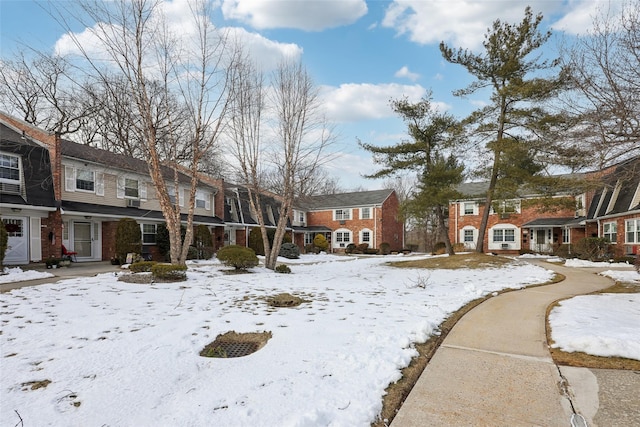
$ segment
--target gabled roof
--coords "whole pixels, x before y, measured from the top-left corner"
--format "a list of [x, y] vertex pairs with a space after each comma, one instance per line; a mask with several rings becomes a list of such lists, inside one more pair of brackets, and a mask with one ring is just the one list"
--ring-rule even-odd
[[590, 209], [589, 218], [595, 218], [614, 215], [624, 214], [627, 212], [640, 210], [640, 157], [636, 157], [625, 161], [617, 165], [611, 173], [603, 177], [603, 185], [596, 193], [593, 200], [594, 206]]
[[[100, 164], [114, 168], [133, 172], [144, 175], [149, 175], [147, 163], [146, 161], [91, 146], [84, 144], [80, 144], [67, 140], [61, 140], [61, 149], [63, 157]], [[163, 165], [163, 175], [166, 180], [173, 180], [173, 169]], [[182, 172], [178, 172], [179, 182], [186, 184], [190, 184], [190, 179], [188, 175]], [[202, 184], [212, 188], [216, 188], [215, 187], [200, 180]]]
[[295, 206], [308, 210], [317, 210], [341, 208], [351, 208], [364, 206], [379, 205], [383, 203], [394, 191], [393, 189], [384, 189], [380, 190], [366, 191], [335, 194], [328, 195], [310, 196], [296, 201]]
[[[250, 208], [249, 195], [247, 187], [240, 185], [229, 184], [225, 189], [225, 222], [231, 223], [251, 225], [258, 225], [257, 220], [252, 217]], [[266, 226], [271, 227], [276, 227], [279, 220], [281, 202], [274, 197], [267, 193], [261, 193], [262, 211]], [[268, 215], [270, 210], [273, 215]]]
[[48, 150], [29, 138], [22, 139], [22, 135], [11, 127], [0, 122], [0, 151], [14, 154], [22, 158], [22, 170], [24, 181], [24, 187], [22, 195], [18, 194], [4, 193], [0, 194], [0, 201], [4, 204], [9, 204], [55, 208], [55, 200], [51, 167]]
[[[523, 198], [543, 195], [551, 192], [557, 194], [571, 194], [574, 190], [575, 182], [584, 182], [587, 178], [588, 174], [582, 173], [575, 173], [573, 174], [560, 174], [543, 178], [554, 180], [554, 184], [558, 188], [550, 187], [548, 183], [546, 187], [536, 188], [530, 184], [526, 184], [519, 187], [516, 192], [514, 198], [522, 197]], [[489, 181], [482, 181], [478, 182], [467, 182], [459, 184], [455, 189], [464, 196], [459, 200], [474, 199], [485, 197], [489, 186]]]

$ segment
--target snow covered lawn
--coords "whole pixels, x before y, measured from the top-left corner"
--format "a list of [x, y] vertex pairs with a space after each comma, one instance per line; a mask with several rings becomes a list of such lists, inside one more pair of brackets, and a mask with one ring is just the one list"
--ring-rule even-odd
[[[550, 271], [522, 262], [497, 270], [435, 270], [399, 269], [383, 265], [392, 258], [353, 259], [326, 255], [301, 258], [314, 264], [292, 263], [293, 274], [277, 274], [257, 267], [252, 274], [223, 275], [215, 262], [191, 264], [186, 283], [144, 285], [121, 282], [112, 274], [20, 289], [0, 295], [1, 340], [0, 425], [14, 427], [22, 418], [25, 426], [328, 426], [368, 426], [378, 415], [386, 385], [400, 378], [400, 370], [417, 354], [411, 343], [425, 340], [449, 314], [475, 298], [503, 289], [544, 282], [553, 277]], [[219, 334], [233, 330], [237, 332], [272, 331], [272, 337], [263, 349], [246, 357], [225, 359], [199, 357], [199, 352]], [[286, 291], [311, 301], [295, 308], [270, 308], [264, 298]]]
[[[558, 348], [566, 352], [582, 352], [597, 356], [610, 357], [614, 356], [640, 360], [640, 293], [612, 293], [605, 294], [577, 296], [563, 301], [551, 311], [549, 318], [554, 343], [553, 347]], [[640, 283], [640, 275], [635, 271], [620, 271], [610, 270], [599, 273], [617, 281], [631, 283]], [[594, 265], [581, 265], [589, 268]]]

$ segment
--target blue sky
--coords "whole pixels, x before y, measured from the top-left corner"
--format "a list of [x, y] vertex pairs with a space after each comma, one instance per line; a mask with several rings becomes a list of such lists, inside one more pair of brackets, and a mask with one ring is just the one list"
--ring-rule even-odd
[[[358, 186], [370, 189], [380, 188], [383, 182], [362, 179], [362, 175], [376, 171], [371, 156], [358, 147], [356, 140], [383, 145], [399, 142], [404, 136], [405, 126], [389, 108], [389, 100], [405, 96], [416, 102], [431, 89], [435, 104], [457, 117], [462, 117], [487, 100], [480, 95], [464, 99], [453, 97], [452, 91], [466, 86], [472, 79], [462, 67], [444, 62], [437, 46], [442, 39], [451, 46], [479, 50], [485, 32], [495, 19], [515, 23], [521, 21], [527, 2], [516, 0], [407, 0], [385, 1], [345, 0], [218, 0], [211, 18], [216, 26], [236, 29], [254, 49], [258, 62], [275, 63], [283, 56], [299, 58], [322, 91], [328, 116], [336, 125], [338, 139], [333, 149], [339, 155], [328, 165], [330, 173], [340, 176], [341, 186], [348, 190]], [[0, 0], [0, 34], [2, 59], [9, 58], [20, 45], [46, 51], [64, 50], [63, 30], [37, 3], [30, 0]], [[610, 2], [593, 0], [546, 0], [531, 2], [533, 11], [544, 15], [544, 29], [552, 28], [556, 36], [548, 45], [548, 54], [553, 55], [558, 37], [582, 33], [591, 26], [591, 20], [598, 8], [607, 7]], [[178, 16], [186, 7], [186, 0], [167, 0], [166, 10]], [[612, 0], [613, 7], [619, 6], [620, 1]]]

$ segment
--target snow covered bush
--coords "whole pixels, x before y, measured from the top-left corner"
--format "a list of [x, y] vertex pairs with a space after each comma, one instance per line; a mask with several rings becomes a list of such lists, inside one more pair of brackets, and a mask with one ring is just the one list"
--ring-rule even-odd
[[229, 245], [218, 250], [217, 257], [225, 266], [233, 267], [237, 270], [242, 270], [253, 267], [258, 266], [258, 259], [253, 249], [236, 245]]

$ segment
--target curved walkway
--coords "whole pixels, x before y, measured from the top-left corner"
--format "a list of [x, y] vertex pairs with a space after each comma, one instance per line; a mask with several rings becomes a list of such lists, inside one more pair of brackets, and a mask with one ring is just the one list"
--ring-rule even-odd
[[[446, 337], [414, 387], [392, 423], [392, 427], [457, 426], [571, 426], [571, 418], [574, 412], [583, 415], [589, 426], [640, 425], [640, 403], [636, 400], [640, 393], [640, 375], [632, 371], [612, 371], [557, 367], [550, 356], [545, 335], [545, 315], [548, 305], [559, 299], [592, 292], [610, 286], [614, 281], [595, 274], [593, 269], [568, 268], [555, 264], [531, 261], [567, 276], [565, 280], [559, 283], [502, 294], [484, 302], [465, 315]], [[612, 398], [612, 408], [603, 408], [601, 400], [605, 399], [606, 392], [620, 393], [620, 382], [624, 384], [623, 390], [630, 407], [614, 408], [621, 403], [619, 398]], [[582, 425], [579, 418], [574, 420], [574, 426]], [[606, 381], [614, 383], [605, 386]], [[599, 391], [599, 384], [605, 388]]]

